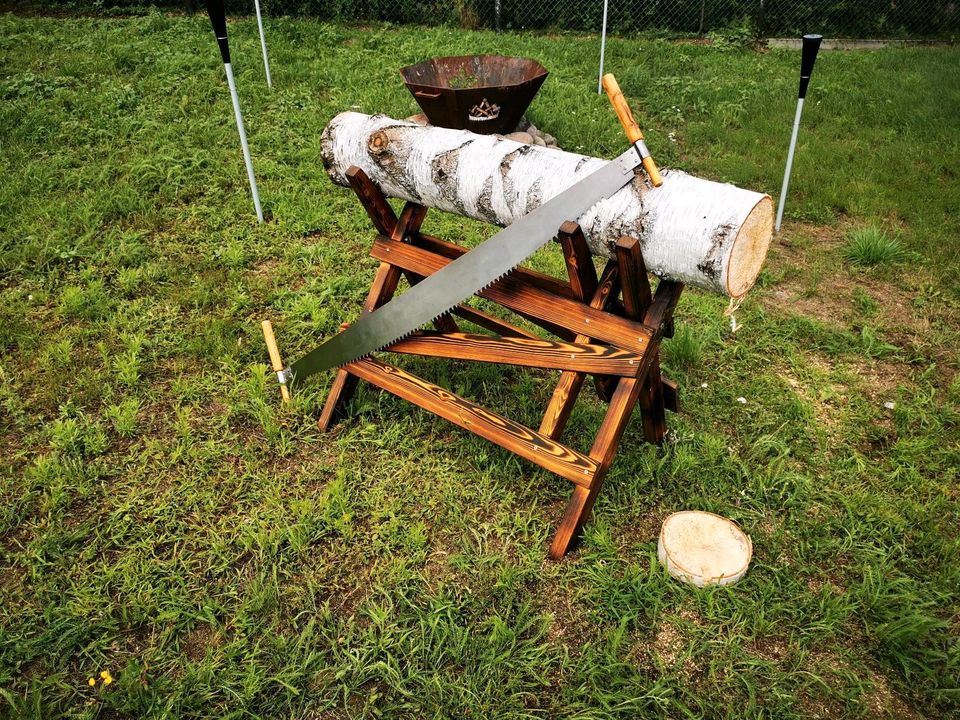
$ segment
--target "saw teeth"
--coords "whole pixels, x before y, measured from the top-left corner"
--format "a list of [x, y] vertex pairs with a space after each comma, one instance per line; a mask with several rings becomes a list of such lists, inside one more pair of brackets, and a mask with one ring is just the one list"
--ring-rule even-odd
[[[407, 331], [399, 336], [380, 346], [364, 354], [351, 359], [337, 366], [337, 368], [342, 368], [354, 361], [366, 358], [408, 337], [419, 330], [421, 326]], [[502, 280], [520, 265], [518, 264], [490, 280], [475, 291], [469, 296], [460, 302], [466, 302], [473, 296], [477, 295]], [[424, 324], [432, 323], [441, 318], [451, 314], [453, 309], [455, 305], [435, 316]], [[549, 240], [540, 245], [537, 249], [539, 250], [549, 242]]]
[[419, 330], [419, 327], [412, 330], [410, 330], [384, 344], [379, 346], [364, 354], [353, 358], [337, 366], [338, 370], [355, 361], [369, 357], [375, 353], [383, 350], [391, 345], [408, 337]]

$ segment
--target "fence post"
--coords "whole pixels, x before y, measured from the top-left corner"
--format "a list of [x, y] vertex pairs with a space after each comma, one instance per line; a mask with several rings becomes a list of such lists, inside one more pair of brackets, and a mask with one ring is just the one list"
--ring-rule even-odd
[[765, 0], [758, 0], [754, 17], [755, 32], [757, 38], [762, 38], [766, 36], [765, 17]]

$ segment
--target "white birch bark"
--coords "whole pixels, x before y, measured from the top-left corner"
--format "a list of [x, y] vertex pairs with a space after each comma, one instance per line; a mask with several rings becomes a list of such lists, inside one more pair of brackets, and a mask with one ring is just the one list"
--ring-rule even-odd
[[[541, 147], [522, 144], [495, 135], [485, 136], [382, 117], [349, 112], [338, 115], [327, 125], [322, 138], [322, 156], [329, 175], [336, 184], [349, 185], [344, 174], [351, 165], [359, 166], [387, 196], [404, 199], [505, 227], [601, 167], [607, 160]], [[616, 241], [624, 235], [639, 238], [647, 270], [657, 275], [738, 298], [753, 285], [767, 252], [773, 228], [773, 206], [770, 196], [695, 177], [676, 169], [666, 169], [662, 187], [651, 188], [641, 170], [630, 184], [577, 218], [593, 253], [610, 258]]]

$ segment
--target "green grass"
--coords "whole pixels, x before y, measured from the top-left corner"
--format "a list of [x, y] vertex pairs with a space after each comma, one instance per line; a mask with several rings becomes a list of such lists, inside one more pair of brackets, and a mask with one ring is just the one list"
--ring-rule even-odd
[[[347, 108], [406, 117], [416, 111], [396, 68], [432, 55], [492, 51], [537, 57], [552, 72], [528, 115], [567, 149], [611, 157], [624, 143], [606, 100], [594, 94], [596, 38], [468, 33], [444, 28], [353, 28], [282, 19], [267, 22], [275, 88], [266, 90], [253, 20], [230, 24], [235, 67], [268, 223], [255, 223], [222, 71], [205, 18], [154, 15], [133, 19], [0, 19], [0, 718], [641, 717], [960, 717], [960, 446], [960, 240], [957, 119], [960, 115], [960, 49], [947, 47], [822, 54], [808, 97], [784, 226], [757, 287], [736, 314], [739, 330], [732, 336], [723, 298], [689, 290], [679, 304], [677, 337], [665, 348], [665, 372], [681, 383], [683, 413], [669, 416], [670, 439], [662, 448], [645, 446], [636, 420], [630, 425], [580, 549], [560, 564], [545, 561], [545, 549], [571, 487], [565, 482], [388, 395], [362, 387], [345, 421], [323, 436], [315, 423], [331, 377], [320, 377], [283, 408], [268, 372], [258, 321], [272, 318], [285, 356], [293, 360], [357, 313], [374, 270], [369, 222], [350, 192], [330, 184], [320, 163], [319, 136], [328, 119]], [[660, 162], [774, 194], [779, 186], [796, 90], [796, 53], [614, 39], [607, 54]], [[755, 541], [753, 569], [733, 588], [691, 590], [665, 577], [655, 560], [655, 535], [665, 514], [690, 507], [718, 512], [739, 522]], [[534, 426], [550, 394], [552, 374], [407, 359], [404, 366]], [[845, 235], [861, 227], [881, 227], [901, 239], [905, 260], [862, 267], [845, 263]], [[584, 450], [605, 409], [588, 390], [564, 438]], [[434, 212], [426, 229], [470, 244], [490, 234], [491, 228]], [[551, 246], [531, 261], [539, 270], [562, 273], [560, 254]], [[87, 685], [106, 669], [116, 681]]]
[[895, 262], [904, 258], [905, 254], [903, 247], [897, 238], [891, 236], [880, 228], [874, 227], [852, 229], [848, 234], [843, 253], [848, 262], [855, 265], [869, 266]]

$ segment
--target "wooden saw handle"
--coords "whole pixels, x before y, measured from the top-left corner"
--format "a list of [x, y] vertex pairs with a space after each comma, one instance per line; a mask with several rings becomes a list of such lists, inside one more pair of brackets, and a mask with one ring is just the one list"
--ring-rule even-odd
[[[643, 135], [633, 116], [632, 112], [613, 74], [609, 72], [602, 77], [602, 85], [609, 99], [630, 143], [633, 144], [643, 140]], [[663, 179], [652, 157], [648, 155], [641, 160], [654, 188], [662, 185]]]
[[[280, 353], [276, 341], [271, 322], [265, 319], [261, 324], [262, 330], [267, 347], [271, 362], [272, 369], [276, 373], [282, 372], [284, 367]], [[285, 384], [281, 384], [280, 387], [282, 398], [285, 403], [290, 401], [290, 393], [288, 388]]]

